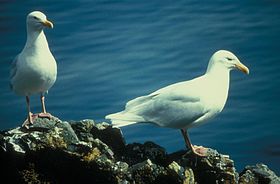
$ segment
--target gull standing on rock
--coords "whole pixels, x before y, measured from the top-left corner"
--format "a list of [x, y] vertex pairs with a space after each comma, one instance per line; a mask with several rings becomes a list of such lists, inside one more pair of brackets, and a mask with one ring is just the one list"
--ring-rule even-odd
[[[41, 12], [37, 11], [33, 11], [27, 15], [26, 21], [27, 33], [27, 40], [25, 45], [21, 53], [17, 55], [12, 64], [10, 75], [10, 84], [11, 88], [15, 93], [19, 95], [26, 96], [27, 108], [28, 112], [28, 116], [27, 120], [22, 125], [28, 127], [28, 125], [33, 123], [33, 119], [37, 117], [46, 117], [50, 118], [52, 116], [46, 112], [45, 103], [45, 99], [44, 94], [52, 87], [56, 80], [57, 72], [57, 65], [55, 60], [51, 52], [50, 52], [47, 40], [43, 30], [46, 27], [53, 28], [53, 23], [46, 19], [46, 15]], [[42, 106], [42, 112], [36, 115], [32, 115], [30, 108], [30, 103], [29, 96], [37, 93], [41, 95], [40, 97]]]
[[231, 52], [224, 50], [220, 50], [213, 54], [210, 59], [206, 73], [201, 76], [188, 81], [181, 82], [173, 84], [158, 90], [146, 96], [139, 97], [130, 101], [126, 105], [125, 110], [114, 114], [107, 115], [105, 119], [110, 119], [114, 127], [119, 127], [142, 122], [146, 122], [155, 124], [161, 127], [180, 129], [186, 144], [194, 154], [201, 156], [206, 156], [207, 148], [192, 145], [187, 132], [188, 129], [206, 122], [214, 117], [222, 111], [225, 105], [228, 95], [230, 76], [230, 71], [236, 68], [249, 75], [249, 69], [239, 61], [239, 59]]

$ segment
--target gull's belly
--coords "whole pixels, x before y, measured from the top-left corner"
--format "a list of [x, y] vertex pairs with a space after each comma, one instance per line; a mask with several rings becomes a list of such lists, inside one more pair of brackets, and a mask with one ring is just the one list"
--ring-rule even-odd
[[31, 57], [32, 58], [28, 58], [20, 63], [19, 62], [17, 72], [12, 82], [13, 86], [13, 89], [17, 94], [22, 95], [31, 95], [35, 93], [37, 93], [46, 92], [54, 83], [56, 79], [57, 69], [56, 63], [53, 57], [45, 58], [43, 58], [37, 57], [35, 61], [35, 59]]

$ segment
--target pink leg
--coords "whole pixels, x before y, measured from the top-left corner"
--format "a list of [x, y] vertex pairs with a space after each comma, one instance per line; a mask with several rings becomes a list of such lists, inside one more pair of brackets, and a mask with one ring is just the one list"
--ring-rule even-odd
[[45, 102], [45, 98], [42, 92], [40, 97], [42, 108], [42, 113], [46, 113]]
[[29, 123], [30, 124], [33, 124], [33, 120], [38, 116], [32, 114], [31, 110], [30, 109], [30, 101], [29, 96], [26, 96], [26, 100], [27, 106], [28, 116], [27, 118], [22, 125], [22, 127], [24, 127], [28, 128]]
[[51, 114], [46, 112], [45, 103], [45, 98], [42, 92], [40, 98], [41, 99], [42, 111], [42, 112], [38, 114], [38, 117], [45, 118], [49, 118], [49, 119], [53, 116]]
[[207, 155], [207, 153], [206, 155], [208, 149], [201, 146], [193, 146], [190, 141], [187, 131], [185, 129], [181, 129], [181, 132], [184, 138], [186, 145], [186, 147], [191, 149], [192, 152], [196, 155], [201, 156], [203, 157]]

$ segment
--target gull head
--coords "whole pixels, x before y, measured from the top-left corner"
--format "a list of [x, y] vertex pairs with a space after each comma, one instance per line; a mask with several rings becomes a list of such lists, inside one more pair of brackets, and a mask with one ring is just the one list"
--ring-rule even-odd
[[39, 30], [39, 31], [43, 29], [44, 27], [53, 28], [53, 23], [48, 20], [47, 19], [46, 15], [43, 13], [39, 11], [34, 11], [30, 13], [27, 16], [26, 23], [28, 28], [34, 30]]
[[216, 66], [220, 66], [220, 67], [228, 69], [228, 70], [237, 69], [245, 73], [245, 74], [249, 74], [249, 71], [248, 67], [247, 67], [239, 61], [239, 60], [232, 52], [224, 50], [220, 50], [216, 52], [212, 55], [212, 56], [209, 63], [208, 70], [210, 70], [214, 65]]

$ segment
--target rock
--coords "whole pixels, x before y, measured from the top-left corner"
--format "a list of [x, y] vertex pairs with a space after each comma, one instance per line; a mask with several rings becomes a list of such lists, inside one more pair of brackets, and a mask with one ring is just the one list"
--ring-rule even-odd
[[160, 181], [162, 177], [166, 176], [167, 174], [164, 168], [153, 163], [152, 162], [151, 160], [147, 159], [146, 161], [133, 165], [130, 169], [130, 171], [135, 182], [138, 183], [161, 183]]
[[67, 122], [63, 122], [56, 118], [52, 118], [51, 120], [37, 118], [35, 123], [28, 129], [20, 127], [7, 131], [2, 134], [5, 141], [2, 146], [4, 150], [8, 150], [23, 154], [27, 151], [35, 151], [41, 149], [45, 147], [60, 148], [65, 148], [69, 144], [75, 144], [79, 142], [78, 138], [71, 127]]
[[252, 183], [271, 184], [279, 184], [280, 182], [280, 178], [272, 171], [266, 166], [268, 165], [261, 164], [257, 164], [254, 166], [246, 166], [244, 170], [240, 173], [239, 183], [242, 184]]
[[172, 183], [194, 184], [195, 183], [194, 174], [192, 170], [192, 169], [187, 167], [186, 169], [174, 161], [172, 163], [168, 165], [168, 172], [169, 172], [172, 177], [173, 175], [174, 180], [177, 180]]
[[184, 174], [185, 169], [177, 163], [174, 161], [172, 163], [168, 165], [168, 170], [175, 175], [176, 175], [181, 179], [185, 179], [185, 172]]
[[127, 162], [129, 165], [133, 165], [144, 161], [148, 159], [149, 159], [155, 163], [158, 164], [162, 165], [166, 165], [165, 161], [167, 158], [167, 154], [165, 150], [165, 149], [160, 146], [155, 144], [155, 143], [149, 141], [142, 144], [138, 143], [128, 144], [125, 148], [125, 150], [119, 158], [123, 161]]
[[72, 127], [79, 138], [81, 140], [87, 142], [97, 138], [99, 139], [106, 144], [113, 150], [115, 154], [119, 155], [120, 153], [121, 155], [124, 150], [126, 145], [121, 130], [118, 128], [113, 128], [107, 123], [101, 123], [95, 124], [94, 120], [84, 120], [80, 121], [72, 121], [71, 124]]
[[194, 176], [192, 171], [190, 168], [186, 169], [186, 170], [175, 162], [172, 162], [168, 167], [164, 167], [153, 163], [150, 159], [148, 159], [144, 161], [131, 166], [130, 168], [130, 172], [132, 175], [133, 180], [135, 183], [156, 184], [160, 183], [161, 184], [194, 184]]
[[229, 156], [220, 154], [215, 150], [209, 148], [206, 157], [199, 157], [195, 156], [190, 152], [185, 152], [179, 151], [181, 152], [171, 154], [169, 159], [172, 159], [172, 156], [181, 166], [185, 167], [189, 167], [191, 168], [193, 172], [195, 177], [195, 181], [199, 183], [223, 183], [234, 184], [238, 182], [238, 174], [235, 169], [233, 160], [229, 159]]
[[[73, 121], [69, 123], [54, 117], [50, 119], [42, 118], [36, 118], [33, 125], [28, 129], [20, 127], [5, 131], [0, 132], [0, 177], [9, 183], [85, 183], [136, 184], [140, 183], [147, 184], [171, 184], [220, 183], [238, 183], [238, 174], [234, 167], [234, 162], [226, 155], [219, 154], [216, 150], [209, 149], [207, 157], [199, 157], [185, 151], [179, 151], [171, 154], [167, 154], [164, 148], [152, 142], [126, 144], [120, 129], [111, 127], [108, 123], [96, 123], [92, 120]], [[279, 178], [265, 165], [259, 164], [255, 166], [247, 166], [240, 176], [239, 183], [279, 183]]]
[[[0, 138], [0, 152], [1, 170], [3, 171], [0, 176], [10, 176], [10, 183], [28, 183], [33, 178], [34, 182], [38, 180], [43, 181], [47, 181], [51, 183], [86, 183], [90, 178], [92, 182], [104, 183], [117, 183], [118, 179], [123, 177], [118, 175], [119, 173], [124, 175], [120, 172], [113, 171], [116, 165], [113, 151], [104, 143], [93, 135], [91, 139], [80, 140], [68, 122], [64, 122], [56, 118], [49, 119], [37, 118], [32, 126], [28, 129], [20, 127], [7, 131], [2, 132]], [[85, 131], [88, 127], [84, 126]], [[81, 131], [79, 135], [80, 137], [82, 132]]]

